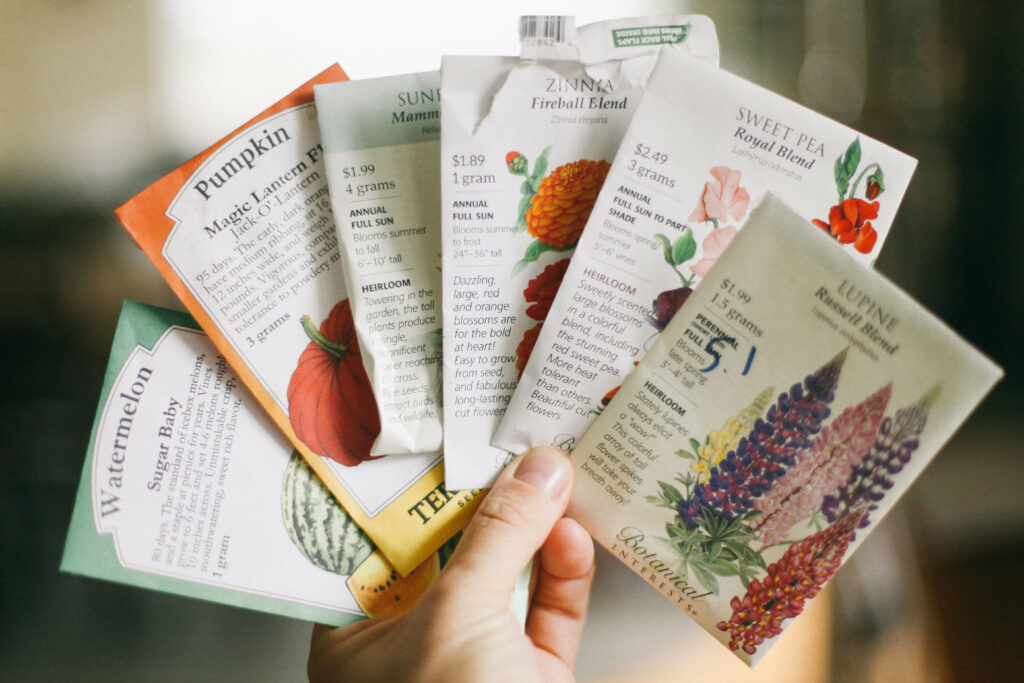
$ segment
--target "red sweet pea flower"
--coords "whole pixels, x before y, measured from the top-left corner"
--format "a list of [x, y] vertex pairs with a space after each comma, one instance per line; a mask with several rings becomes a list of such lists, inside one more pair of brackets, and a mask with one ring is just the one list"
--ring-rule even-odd
[[818, 219], [811, 221], [816, 225], [827, 232], [842, 244], [854, 243], [854, 247], [862, 253], [868, 254], [874, 246], [878, 234], [871, 226], [870, 221], [878, 217], [879, 201], [868, 202], [861, 199], [849, 198], [830, 208], [828, 223]]
[[546, 317], [559, 288], [570, 261], [568, 257], [547, 266], [538, 276], [530, 280], [523, 292], [525, 300], [532, 304], [526, 310], [526, 314], [534, 320], [543, 321]]

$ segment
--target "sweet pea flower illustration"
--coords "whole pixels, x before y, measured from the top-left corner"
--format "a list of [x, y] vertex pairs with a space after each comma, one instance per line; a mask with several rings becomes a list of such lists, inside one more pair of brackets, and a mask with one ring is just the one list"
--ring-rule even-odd
[[689, 267], [690, 271], [702, 279], [706, 277], [709, 271], [738, 232], [735, 226], [727, 226], [713, 231], [702, 242], [703, 256], [697, 263]]
[[689, 222], [703, 222], [711, 219], [721, 223], [727, 222], [730, 217], [738, 223], [746, 214], [750, 200], [747, 190], [739, 186], [741, 172], [724, 166], [717, 166], [710, 169], [710, 174], [715, 180], [706, 183], [696, 207], [688, 218]]

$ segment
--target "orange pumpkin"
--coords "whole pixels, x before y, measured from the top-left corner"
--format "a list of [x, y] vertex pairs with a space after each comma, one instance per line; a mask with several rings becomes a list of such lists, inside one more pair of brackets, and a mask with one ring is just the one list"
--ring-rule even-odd
[[311, 341], [299, 358], [296, 370], [292, 373], [287, 392], [290, 422], [296, 434], [313, 452], [347, 466], [354, 466], [366, 460], [382, 456], [370, 456], [370, 449], [380, 430], [380, 419], [368, 376], [362, 364], [349, 301], [347, 299], [337, 303], [318, 330], [308, 316], [302, 316], [301, 323]]

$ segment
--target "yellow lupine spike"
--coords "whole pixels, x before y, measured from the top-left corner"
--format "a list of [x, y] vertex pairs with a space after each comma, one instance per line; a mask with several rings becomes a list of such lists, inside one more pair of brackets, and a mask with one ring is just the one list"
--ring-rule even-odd
[[771, 401], [774, 394], [774, 386], [765, 389], [745, 408], [735, 418], [728, 418], [720, 428], [711, 431], [708, 435], [706, 443], [700, 446], [697, 460], [691, 464], [690, 468], [697, 476], [697, 483], [702, 483], [709, 478], [711, 468], [716, 465], [738, 446], [740, 440], [749, 433], [757, 419], [761, 416]]

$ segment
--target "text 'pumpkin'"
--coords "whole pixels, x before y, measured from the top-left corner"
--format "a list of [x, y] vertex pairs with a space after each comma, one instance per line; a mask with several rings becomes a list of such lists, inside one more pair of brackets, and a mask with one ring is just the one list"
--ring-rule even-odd
[[296, 370], [292, 374], [287, 392], [290, 422], [296, 434], [313, 452], [347, 466], [354, 466], [365, 460], [382, 456], [370, 456], [370, 449], [381, 429], [378, 411], [367, 374], [362, 364], [349, 301], [347, 299], [337, 303], [317, 330], [308, 316], [302, 316], [301, 323], [311, 341], [299, 358]]

